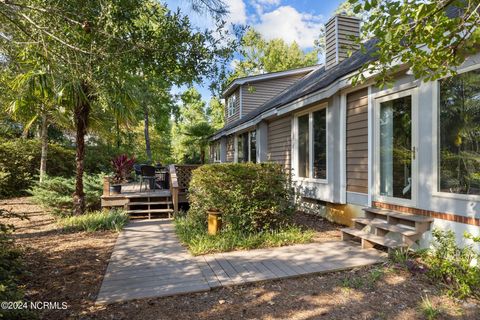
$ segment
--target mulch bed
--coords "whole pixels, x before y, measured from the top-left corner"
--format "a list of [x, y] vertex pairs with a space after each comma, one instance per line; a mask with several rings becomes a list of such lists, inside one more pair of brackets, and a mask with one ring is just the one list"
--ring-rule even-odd
[[[25, 263], [30, 274], [23, 279], [28, 299], [35, 301], [67, 301], [68, 310], [47, 310], [40, 313], [40, 318], [48, 319], [248, 319], [425, 319], [421, 309], [422, 297], [428, 297], [434, 307], [442, 310], [437, 319], [479, 319], [480, 302], [472, 300], [465, 302], [455, 300], [447, 296], [420, 274], [413, 274], [403, 269], [385, 265], [340, 272], [222, 288], [207, 292], [173, 297], [139, 300], [100, 306], [94, 304], [117, 234], [112, 232], [82, 233], [64, 232], [56, 226], [53, 219], [36, 206], [29, 203], [27, 197], [5, 201], [0, 199], [0, 207], [26, 213], [30, 220], [12, 220], [18, 229], [16, 235], [17, 242], [25, 251]], [[295, 219], [298, 224], [315, 229], [318, 234], [318, 241], [339, 239], [338, 226], [315, 216], [296, 214]]]
[[293, 217], [293, 222], [298, 225], [306, 229], [310, 229], [316, 231], [313, 240], [315, 242], [330, 241], [341, 240], [341, 233], [339, 229], [344, 227], [344, 226], [331, 222], [325, 219], [318, 215], [314, 215], [305, 213], [297, 210]]

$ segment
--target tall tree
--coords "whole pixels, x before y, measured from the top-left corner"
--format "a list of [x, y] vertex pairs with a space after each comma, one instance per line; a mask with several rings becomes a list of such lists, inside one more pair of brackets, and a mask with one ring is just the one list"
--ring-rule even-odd
[[8, 63], [14, 63], [18, 55], [27, 42], [44, 60], [43, 64], [48, 64], [58, 80], [56, 88], [59, 98], [59, 104], [71, 112], [76, 134], [76, 184], [73, 198], [75, 215], [85, 211], [85, 197], [83, 189], [83, 180], [85, 149], [85, 137], [88, 131], [92, 113], [101, 108], [117, 109], [135, 106], [131, 77], [141, 71], [145, 74], [155, 73], [162, 76], [166, 82], [178, 84], [200, 81], [202, 76], [211, 75], [219, 71], [217, 60], [223, 60], [231, 53], [227, 49], [229, 44], [213, 36], [213, 31], [198, 32], [193, 30], [188, 19], [179, 12], [170, 12], [165, 6], [154, 0], [86, 1], [69, 0], [46, 3], [42, 0], [18, 1], [0, 1], [0, 45], [3, 54]]
[[365, 74], [374, 74], [377, 82], [381, 86], [389, 84], [392, 80], [392, 76], [399, 67], [399, 63], [408, 64], [414, 76], [426, 80], [433, 80], [455, 72], [455, 68], [464, 62], [467, 55], [477, 51], [480, 47], [480, 2], [476, 0], [437, 0], [415, 1], [391, 0], [349, 0], [355, 13], [364, 12], [369, 18], [363, 23], [363, 32], [377, 39], [375, 56], [376, 60], [362, 67], [358, 75], [354, 78], [354, 82], [365, 81]]
[[284, 70], [314, 65], [318, 63], [318, 59], [319, 47], [317, 46], [311, 51], [307, 53], [303, 52], [296, 42], [289, 45], [282, 39], [265, 40], [259, 32], [252, 28], [249, 28], [242, 38], [239, 53], [242, 57], [236, 61], [233, 73], [230, 76], [230, 80], [241, 77], [270, 72], [282, 71]]

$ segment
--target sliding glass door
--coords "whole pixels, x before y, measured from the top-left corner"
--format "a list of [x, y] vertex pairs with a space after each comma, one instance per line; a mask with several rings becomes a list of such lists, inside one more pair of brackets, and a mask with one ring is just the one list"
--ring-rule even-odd
[[377, 200], [395, 203], [413, 203], [416, 189], [416, 157], [414, 116], [415, 112], [413, 104], [412, 92], [407, 92], [385, 97], [377, 100], [376, 107], [376, 170], [376, 196]]

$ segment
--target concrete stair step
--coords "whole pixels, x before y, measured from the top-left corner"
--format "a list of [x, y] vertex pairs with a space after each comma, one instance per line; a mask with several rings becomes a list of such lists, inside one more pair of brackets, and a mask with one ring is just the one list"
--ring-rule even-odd
[[389, 249], [395, 249], [405, 247], [407, 247], [407, 245], [401, 242], [379, 236], [359, 230], [351, 228], [345, 228], [341, 229], [342, 234], [342, 240], [348, 240], [353, 237], [361, 239], [363, 248], [371, 248], [375, 244], [380, 245]]

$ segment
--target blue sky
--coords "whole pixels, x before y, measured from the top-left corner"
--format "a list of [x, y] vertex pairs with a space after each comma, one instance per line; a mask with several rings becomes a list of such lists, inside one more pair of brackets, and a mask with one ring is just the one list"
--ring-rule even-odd
[[[227, 5], [230, 13], [225, 20], [230, 24], [236, 24], [252, 26], [262, 34], [266, 39], [281, 38], [290, 43], [295, 41], [306, 51], [312, 48], [314, 40], [318, 37], [320, 26], [327, 21], [339, 4], [343, 2], [342, 0], [333, 0], [329, 1], [317, 0], [224, 0]], [[190, 2], [187, 0], [166, 0], [165, 2], [170, 9], [175, 9], [179, 7], [183, 12], [189, 16], [194, 26], [201, 28], [208, 28], [213, 26], [213, 20], [205, 15], [200, 15], [190, 10]], [[208, 101], [211, 95], [206, 86], [197, 86], [204, 100]]]

